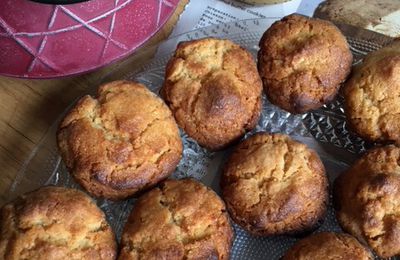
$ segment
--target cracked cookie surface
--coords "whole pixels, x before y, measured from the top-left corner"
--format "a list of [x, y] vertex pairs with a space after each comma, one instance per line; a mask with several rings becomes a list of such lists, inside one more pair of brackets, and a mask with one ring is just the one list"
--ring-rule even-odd
[[0, 212], [0, 259], [14, 260], [27, 259], [49, 259], [53, 260], [62, 259], [93, 259], [112, 260], [117, 258], [117, 247], [114, 235], [105, 218], [104, 214], [97, 206], [90, 197], [79, 190], [48, 186], [22, 196], [2, 208]]
[[346, 39], [339, 30], [331, 22], [295, 15], [290, 15], [275, 23], [265, 32], [259, 43], [260, 49], [258, 56], [258, 69], [264, 84], [264, 89], [270, 102], [292, 113], [304, 113], [310, 110], [316, 109], [335, 98], [340, 86], [350, 72], [353, 58]]
[[228, 40], [207, 38], [203, 39], [179, 43], [174, 55], [167, 64], [164, 84], [161, 92], [164, 99], [171, 109], [180, 127], [191, 137], [197, 141], [200, 145], [212, 150], [222, 149], [243, 136], [245, 132], [254, 128], [260, 116], [261, 108], [262, 83], [257, 71], [256, 65], [250, 53], [238, 45]]
[[335, 182], [334, 191], [334, 199], [338, 221], [344, 230], [350, 233], [356, 237], [361, 241], [365, 241], [380, 257], [385, 258], [400, 255], [400, 159], [400, 148], [392, 145], [376, 148], [369, 151], [353, 164], [350, 169], [338, 177]]
[[345, 85], [344, 92], [346, 117], [351, 128], [362, 137], [370, 141], [395, 142], [400, 145], [400, 40], [391, 45], [370, 54], [365, 58], [363, 63], [356, 68], [351, 78]]
[[221, 181], [222, 194], [232, 219], [253, 235], [270, 235], [302, 233], [314, 228], [325, 215], [328, 197], [328, 182], [323, 164], [316, 153], [303, 144], [293, 140], [289, 136], [278, 134], [257, 133], [244, 141], [237, 146], [229, 158], [225, 166]]
[[223, 202], [213, 190], [192, 179], [183, 179], [181, 180], [167, 180], [158, 187], [144, 194], [136, 203], [126, 223], [122, 237], [121, 244], [120, 260], [159, 259], [229, 259], [234, 234]]
[[314, 234], [299, 241], [286, 252], [282, 259], [283, 260], [335, 260], [339, 259], [354, 260], [373, 260], [372, 253], [353, 237], [343, 233], [323, 232]]
[[97, 99], [85, 95], [66, 116], [60, 125], [57, 135], [59, 149], [66, 165], [76, 180], [89, 192], [94, 196], [112, 199], [123, 199], [152, 186], [169, 176], [175, 169], [181, 158], [182, 146], [178, 128], [170, 111], [163, 101], [144, 86], [138, 83], [125, 81], [115, 81], [99, 87]]

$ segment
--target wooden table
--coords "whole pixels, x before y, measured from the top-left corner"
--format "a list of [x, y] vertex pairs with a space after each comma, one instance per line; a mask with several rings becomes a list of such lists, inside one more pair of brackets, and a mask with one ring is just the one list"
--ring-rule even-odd
[[97, 84], [98, 80], [110, 71], [116, 71], [110, 79], [116, 79], [125, 72], [141, 66], [154, 55], [154, 48], [150, 47], [168, 37], [185, 6], [189, 0], [181, 0], [173, 15], [160, 31], [147, 43], [134, 54], [122, 61], [93, 72], [83, 75], [59, 79], [47, 80], [31, 80], [0, 77], [0, 167], [0, 206], [6, 201], [9, 187], [24, 162], [50, 126], [56, 119], [77, 97], [81, 96], [83, 91], [94, 84]]

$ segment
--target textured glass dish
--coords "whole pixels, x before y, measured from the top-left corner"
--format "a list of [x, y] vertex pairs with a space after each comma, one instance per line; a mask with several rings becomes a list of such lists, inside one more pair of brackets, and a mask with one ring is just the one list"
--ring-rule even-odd
[[[331, 183], [342, 172], [368, 147], [363, 141], [348, 130], [342, 105], [342, 98], [340, 94], [336, 100], [318, 110], [300, 115], [292, 115], [272, 105], [263, 96], [263, 108], [261, 117], [256, 128], [245, 136], [261, 131], [286, 133], [317, 151], [324, 163]], [[258, 42], [262, 34], [276, 19], [262, 19], [241, 21], [221, 25], [217, 25], [193, 31], [169, 40], [162, 44], [155, 60], [138, 71], [131, 72], [121, 78], [135, 80], [145, 84], [151, 91], [158, 93], [163, 81], [165, 65], [179, 41], [188, 40], [210, 36], [230, 39], [248, 49], [255, 57], [258, 50]], [[69, 175], [66, 168], [58, 154], [55, 139], [58, 122], [55, 122], [39, 145], [35, 148], [30, 157], [25, 163], [10, 190], [10, 200], [18, 195], [45, 185], [55, 185], [80, 188]], [[231, 149], [220, 152], [209, 152], [202, 148], [194, 141], [181, 132], [184, 145], [183, 157], [172, 178], [194, 177], [219, 192], [220, 168]], [[236, 236], [231, 255], [231, 259], [279, 259], [284, 253], [298, 238], [284, 236], [265, 238], [258, 238], [250, 236], [239, 227], [234, 225]], [[350, 44], [357, 64], [368, 52], [378, 49], [392, 40], [381, 35], [347, 26], [340, 25]], [[135, 199], [118, 202], [113, 202], [98, 198], [97, 203], [104, 211], [119, 240], [126, 219], [134, 203]], [[315, 232], [326, 231], [341, 231], [336, 221], [333, 209], [331, 205], [323, 225]], [[96, 85], [86, 93], [95, 93]], [[106, 76], [102, 81], [108, 81]]]

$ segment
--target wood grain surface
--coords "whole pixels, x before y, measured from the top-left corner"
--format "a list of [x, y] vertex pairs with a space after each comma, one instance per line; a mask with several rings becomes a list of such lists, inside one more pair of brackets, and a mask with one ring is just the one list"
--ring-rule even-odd
[[350, 1], [346, 0], [328, 0], [321, 3], [315, 11], [314, 16], [320, 18], [332, 21], [338, 23], [343, 23], [367, 29], [393, 37], [399, 37], [400, 35], [399, 20], [400, 0], [382, 0], [378, 1], [362, 0], [354, 0]]
[[0, 164], [0, 206], [8, 199], [8, 191], [11, 184], [22, 165], [34, 148], [45, 134], [47, 130], [50, 126], [65, 109], [90, 86], [99, 82], [99, 78], [103, 77], [111, 71], [116, 71], [109, 80], [116, 79], [125, 72], [139, 67], [151, 59], [154, 54], [154, 46], [161, 41], [168, 37], [189, 0], [181, 0], [173, 15], [160, 31], [154, 36], [142, 47], [132, 55], [124, 60], [87, 74], [59, 79], [45, 80], [33, 80], [9, 78], [0, 76]]

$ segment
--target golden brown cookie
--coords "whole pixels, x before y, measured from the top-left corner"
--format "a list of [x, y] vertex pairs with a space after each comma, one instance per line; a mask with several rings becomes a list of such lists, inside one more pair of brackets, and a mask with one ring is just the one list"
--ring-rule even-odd
[[163, 101], [141, 84], [127, 81], [116, 81], [101, 86], [98, 91], [98, 97], [84, 96], [66, 116], [60, 125], [57, 136], [59, 149], [66, 165], [76, 180], [89, 192], [94, 196], [112, 199], [123, 199], [152, 186], [169, 176], [175, 169], [180, 160], [182, 151], [182, 143], [179, 135], [179, 131], [170, 111]]
[[336, 260], [340, 259], [347, 260], [373, 260], [372, 254], [361, 244], [357, 240], [351, 236], [343, 233], [323, 232], [314, 234], [299, 241], [286, 252], [282, 260]]
[[288, 135], [276, 134], [258, 133], [238, 145], [226, 163], [221, 180], [222, 193], [232, 219], [246, 230], [255, 235], [270, 235], [303, 233], [317, 226], [325, 215], [328, 198], [328, 182], [323, 164], [316, 153], [303, 144], [293, 140]]
[[400, 159], [400, 149], [395, 146], [391, 145], [389, 146], [375, 148], [369, 151], [353, 164], [350, 169], [338, 177], [335, 182], [334, 191], [334, 199], [338, 221], [344, 230], [350, 233], [361, 241], [365, 241], [379, 256], [384, 258], [393, 256], [400, 255], [400, 169], [399, 165]]
[[130, 215], [125, 226], [121, 241], [122, 247], [119, 258], [121, 260], [133, 259], [137, 260], [144, 259], [148, 260], [157, 259], [229, 259], [234, 234], [223, 202], [212, 190], [197, 181], [189, 179], [181, 180], [168, 180], [139, 198]]
[[191, 137], [197, 141], [200, 145], [212, 150], [221, 149], [243, 136], [245, 132], [254, 128], [259, 118], [261, 107], [262, 84], [254, 61], [250, 53], [238, 45], [228, 40], [207, 38], [203, 39], [179, 43], [174, 55], [169, 61], [166, 69], [165, 80], [162, 90], [162, 95], [172, 111], [179, 126]]
[[304, 17], [299, 15], [290, 15], [275, 23], [265, 32], [259, 43], [260, 49], [258, 56], [258, 68], [264, 85], [264, 89], [270, 102], [292, 113], [303, 113], [320, 107], [333, 99], [336, 95], [340, 85], [350, 72], [353, 58], [346, 40], [338, 28], [328, 21]]
[[363, 63], [356, 68], [350, 80], [346, 82], [344, 90], [345, 106], [345, 110], [348, 122], [351, 128], [362, 137], [370, 141], [390, 141], [400, 143], [400, 40], [393, 44], [370, 54], [365, 58]]
[[14, 260], [19, 259], [46, 259], [50, 260], [65, 259], [96, 259], [109, 260], [116, 259], [117, 253], [117, 247], [114, 235], [105, 218], [104, 214], [89, 197], [81, 191], [59, 187], [48, 186], [23, 195], [14, 201], [2, 207], [0, 211], [0, 259]]

